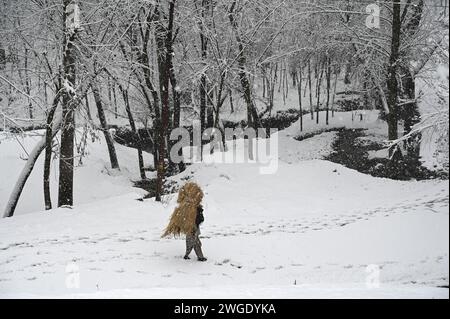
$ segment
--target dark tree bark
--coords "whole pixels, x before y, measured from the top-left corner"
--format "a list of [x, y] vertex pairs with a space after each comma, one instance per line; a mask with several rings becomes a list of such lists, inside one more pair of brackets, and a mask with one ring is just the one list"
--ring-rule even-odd
[[351, 67], [350, 63], [347, 63], [346, 66], [345, 71], [344, 84], [348, 85], [351, 84]]
[[4, 48], [3, 47], [2, 43], [0, 41], [0, 70], [4, 69], [6, 64], [6, 52]]
[[[207, 112], [207, 78], [205, 72], [203, 72], [200, 79], [200, 85], [199, 89], [200, 97], [200, 112], [201, 130], [202, 134], [206, 128]], [[201, 52], [201, 57], [204, 64], [206, 64], [207, 54], [208, 40], [204, 32], [204, 28], [205, 28], [204, 24], [205, 14], [209, 5], [209, 0], [202, 0], [201, 5], [201, 17], [199, 25], [200, 32]]]
[[398, 112], [397, 108], [398, 96], [398, 87], [397, 74], [399, 58], [400, 39], [401, 27], [401, 5], [400, 0], [392, 0], [393, 6], [392, 29], [391, 51], [388, 72], [388, 79], [387, 83], [388, 93], [388, 100], [389, 114], [387, 115], [388, 125], [388, 136], [389, 140], [394, 140], [398, 139]]
[[[402, 86], [403, 90], [402, 94], [403, 100], [406, 100], [406, 104], [402, 108], [402, 117], [404, 121], [404, 135], [408, 134], [412, 131], [413, 127], [421, 121], [421, 117], [416, 98], [416, 94], [415, 73], [408, 64], [401, 66], [401, 72], [403, 76], [402, 81]], [[410, 38], [414, 37], [418, 30], [423, 16], [424, 0], [419, 0], [418, 4], [412, 7], [412, 12], [410, 21], [406, 24], [404, 32]], [[409, 157], [414, 158], [419, 158], [420, 154], [420, 145], [421, 135], [420, 134], [412, 137], [406, 141], [406, 147]], [[405, 6], [403, 12], [401, 22], [405, 21], [410, 6]]]
[[234, 108], [233, 97], [232, 93], [233, 95], [232, 89], [229, 89], [229, 101], [230, 105], [231, 113], [234, 113]]
[[[73, 206], [73, 201], [74, 164], [74, 148], [75, 120], [74, 111], [76, 107], [75, 100], [73, 97], [73, 92], [69, 92], [66, 87], [63, 97], [62, 110], [62, 121], [60, 149], [59, 178], [58, 207], [65, 206]], [[75, 66], [74, 42], [77, 31], [71, 31], [66, 28], [66, 10], [72, 0], [64, 0], [63, 16], [64, 28], [66, 36], [64, 38], [63, 66], [66, 84], [70, 85], [72, 90], [75, 88], [76, 79]]]
[[177, 81], [174, 70], [173, 63], [171, 63], [170, 67], [169, 65], [170, 71], [170, 82], [172, 89], [172, 93], [174, 101], [173, 122], [173, 128], [177, 128], [180, 127], [181, 123], [180, 124], [181, 116], [181, 110], [180, 89], [178, 86]]
[[303, 115], [302, 96], [302, 91], [301, 93], [302, 87], [302, 69], [300, 66], [298, 73], [298, 81], [297, 86], [299, 102], [299, 112], [300, 128], [301, 133], [303, 130]]
[[263, 82], [262, 80], [263, 84], [263, 88], [261, 89], [263, 89], [262, 96], [264, 98], [266, 98], [266, 90], [267, 76], [266, 67], [264, 64], [262, 67]]
[[308, 64], [308, 76], [309, 94], [310, 108], [311, 120], [314, 120], [314, 109], [313, 104], [312, 87], [312, 83], [311, 66], [311, 62], [309, 59]]
[[112, 169], [116, 169], [120, 170], [120, 166], [118, 160], [114, 144], [114, 141], [108, 129], [108, 125], [104, 111], [100, 92], [97, 83], [93, 82], [91, 85], [93, 94], [97, 109], [100, 123], [102, 131], [104, 135], [108, 149], [109, 156]]
[[[25, 80], [25, 86], [26, 92], [28, 96], [31, 96], [31, 80], [29, 76], [28, 67], [28, 52], [29, 52], [28, 48], [25, 48], [24, 64]], [[28, 100], [28, 104], [29, 118], [32, 119], [34, 118], [33, 111], [33, 106], [32, 101], [29, 97]]]
[[319, 124], [320, 110], [320, 105], [321, 87], [324, 70], [324, 68], [319, 62], [318, 67], [320, 68], [320, 72], [319, 70], [317, 70], [319, 74], [318, 75], [316, 86], [317, 90], [316, 89], [317, 96], [316, 115], [316, 124]]
[[115, 109], [114, 113], [115, 119], [118, 119], [118, 106], [117, 101], [116, 86], [114, 81], [112, 84], [112, 91], [114, 103], [114, 111]]
[[52, 206], [50, 186], [50, 181], [51, 161], [52, 151], [53, 131], [52, 124], [54, 119], [54, 115], [58, 106], [60, 98], [60, 94], [58, 92], [53, 101], [52, 106], [50, 110], [47, 115], [46, 129], [45, 142], [45, 157], [44, 161], [43, 182], [44, 202], [46, 210], [51, 210]]
[[328, 58], [327, 61], [327, 70], [326, 74], [327, 88], [327, 92], [326, 111], [326, 125], [329, 125], [329, 113], [330, 99], [331, 81], [331, 58]]
[[331, 107], [332, 112], [332, 116], [334, 119], [335, 113], [335, 101], [337, 86], [339, 72], [336, 69], [335, 73], [335, 77], [333, 91]]
[[85, 100], [85, 105], [87, 114], [89, 121], [92, 121], [92, 116], [91, 114], [89, 100], [88, 95], [86, 95]]
[[169, 96], [170, 66], [172, 62], [173, 30], [174, 22], [175, 0], [170, 0], [169, 4], [168, 23], [167, 27], [163, 26], [161, 13], [160, 12], [160, 3], [158, 2], [156, 10], [156, 18], [158, 22], [155, 30], [156, 34], [155, 34], [157, 45], [160, 88], [161, 102], [161, 125], [159, 129], [159, 142], [158, 163], [157, 172], [156, 195], [156, 201], [161, 201], [161, 197], [163, 192], [163, 188], [165, 177], [165, 161], [167, 150], [167, 129], [169, 125]]
[[[415, 92], [416, 88], [414, 75], [411, 73], [409, 69], [404, 69], [404, 72], [407, 72], [402, 80], [403, 96], [407, 100], [406, 104], [402, 106], [402, 115], [404, 122], [404, 136], [410, 133], [416, 124], [417, 125], [421, 120], [421, 116], [416, 99]], [[408, 157], [417, 159], [418, 160], [420, 156], [420, 141], [422, 137], [421, 134], [416, 134], [404, 142], [406, 150], [408, 154]]]

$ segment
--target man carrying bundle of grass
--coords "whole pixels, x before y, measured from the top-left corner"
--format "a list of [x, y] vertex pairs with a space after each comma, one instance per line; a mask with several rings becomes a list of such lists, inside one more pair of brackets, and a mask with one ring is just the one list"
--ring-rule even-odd
[[169, 223], [162, 237], [174, 236], [177, 237], [183, 234], [186, 235], [186, 252], [184, 259], [188, 260], [193, 248], [199, 260], [203, 262], [207, 260], [204, 256], [201, 247], [203, 247], [199, 238], [200, 232], [200, 224], [204, 222], [203, 209], [201, 202], [203, 198], [203, 193], [200, 187], [195, 183], [189, 182], [180, 189], [177, 202], [178, 204], [172, 215]]

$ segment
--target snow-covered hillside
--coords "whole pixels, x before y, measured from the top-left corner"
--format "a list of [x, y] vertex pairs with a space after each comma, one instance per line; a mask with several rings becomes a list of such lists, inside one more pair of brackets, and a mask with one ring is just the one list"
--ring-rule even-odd
[[[332, 151], [331, 144], [335, 137], [334, 133], [324, 133], [299, 142], [292, 139], [299, 134], [296, 122], [292, 127], [275, 135], [280, 144], [278, 171], [272, 175], [261, 175], [258, 166], [253, 164], [193, 164], [182, 174], [171, 179], [181, 183], [189, 179], [198, 182], [205, 190], [205, 222], [202, 228], [203, 249], [209, 260], [205, 263], [183, 260], [185, 240], [159, 238], [176, 204], [176, 195], [165, 196], [163, 203], [140, 199], [142, 192], [132, 188], [129, 179], [136, 175], [135, 150], [120, 147], [119, 159], [123, 167], [120, 176], [109, 176], [106, 172], [106, 154], [97, 154], [101, 148], [96, 145], [85, 159], [85, 165], [76, 171], [79, 183], [85, 175], [84, 189], [76, 188], [76, 195], [83, 199], [74, 208], [32, 213], [0, 220], [0, 296], [4, 297], [191, 298], [220, 298], [232, 296], [239, 298], [342, 298], [449, 298], [448, 288], [449, 274], [449, 181], [402, 182], [368, 176], [321, 159]], [[39, 195], [39, 172], [22, 201], [34, 206], [41, 200], [32, 202], [33, 187]], [[364, 125], [376, 133], [382, 124], [368, 113]], [[339, 127], [338, 120], [350, 125], [346, 114], [336, 116], [333, 126]], [[73, 289], [73, 279], [80, 287]]]
[[[75, 202], [81, 204], [95, 201], [122, 194], [130, 190], [131, 180], [139, 180], [136, 151], [117, 144], [116, 149], [121, 167], [121, 172], [111, 170], [106, 143], [102, 134], [97, 133], [94, 139], [89, 135], [83, 157], [77, 150], [75, 153], [77, 157], [75, 161], [76, 165], [75, 171], [74, 192]], [[0, 211], [3, 211], [17, 179], [26, 161], [27, 155], [42, 137], [43, 132], [36, 131], [22, 134], [23, 136], [13, 138], [5, 133], [0, 132], [0, 159], [2, 167], [6, 168], [1, 170], [0, 187]], [[39, 158], [31, 175], [27, 182], [15, 213], [17, 215], [38, 211], [44, 208], [44, 202], [42, 180], [44, 158], [43, 153]], [[58, 158], [53, 158], [50, 183], [53, 203], [57, 203], [57, 186], [59, 162]], [[151, 164], [153, 159], [151, 154], [145, 154], [145, 165]], [[82, 135], [80, 131], [76, 140], [81, 141]]]

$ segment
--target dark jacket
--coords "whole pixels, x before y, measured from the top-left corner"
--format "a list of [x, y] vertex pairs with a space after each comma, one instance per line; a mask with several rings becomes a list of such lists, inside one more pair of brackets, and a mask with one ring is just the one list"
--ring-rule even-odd
[[203, 207], [200, 205], [197, 210], [196, 223], [197, 227], [198, 227], [204, 222]]

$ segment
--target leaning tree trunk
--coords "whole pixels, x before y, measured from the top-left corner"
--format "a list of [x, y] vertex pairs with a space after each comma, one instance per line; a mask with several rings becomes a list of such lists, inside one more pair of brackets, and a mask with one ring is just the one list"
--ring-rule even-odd
[[137, 147], [138, 157], [138, 162], [139, 166], [140, 176], [142, 180], [145, 180], [146, 178], [144, 163], [142, 148], [142, 140], [140, 135], [136, 127], [136, 126], [131, 109], [129, 101], [128, 92], [126, 89], [122, 88], [120, 84], [119, 85], [119, 90], [121, 91], [126, 111], [129, 121], [131, 129], [134, 135], [137, 135], [138, 139]]
[[104, 112], [103, 105], [99, 89], [97, 83], [93, 82], [91, 85], [98, 113], [100, 123], [106, 142], [108, 150], [111, 165], [112, 169], [116, 169], [120, 170], [120, 166], [118, 160], [114, 144], [114, 141], [109, 132], [106, 117]]
[[91, 110], [90, 112], [89, 98], [88, 95], [86, 95], [85, 100], [85, 105], [88, 118], [88, 120], [92, 122], [93, 118], [92, 120]]
[[[16, 183], [10, 196], [4, 212], [3, 217], [11, 217], [13, 216], [19, 200], [24, 188], [27, 181], [32, 172], [37, 160], [42, 152], [46, 148], [47, 142], [47, 138], [45, 135], [38, 144], [34, 148], [30, 153], [26, 163]], [[58, 132], [61, 126], [62, 121], [59, 117], [53, 124], [52, 129], [52, 138], [54, 138]]]

